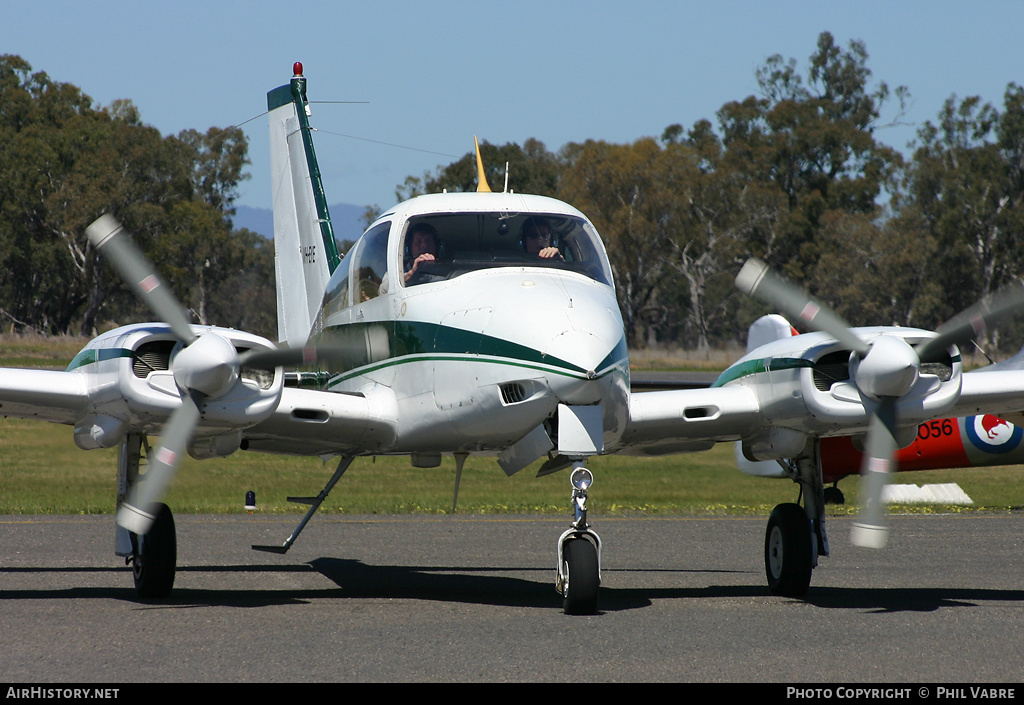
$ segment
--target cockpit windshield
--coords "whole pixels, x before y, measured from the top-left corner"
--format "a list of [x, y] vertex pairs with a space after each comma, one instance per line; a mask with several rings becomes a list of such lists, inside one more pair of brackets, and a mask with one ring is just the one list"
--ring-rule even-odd
[[452, 278], [481, 269], [522, 266], [552, 268], [579, 273], [605, 284], [611, 285], [611, 275], [601, 242], [595, 230], [585, 219], [565, 214], [536, 214], [485, 212], [429, 214], [410, 219], [406, 225], [402, 249], [405, 286], [411, 286]]

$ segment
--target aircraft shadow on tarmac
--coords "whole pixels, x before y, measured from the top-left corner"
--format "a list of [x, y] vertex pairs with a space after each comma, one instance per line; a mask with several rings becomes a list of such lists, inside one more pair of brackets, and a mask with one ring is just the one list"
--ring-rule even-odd
[[927, 612], [946, 607], [975, 607], [978, 603], [995, 601], [1018, 602], [1024, 601], [1024, 591], [1020, 590], [973, 588], [923, 588], [911, 587], [889, 588], [855, 588], [823, 587], [810, 589], [803, 599], [806, 603], [823, 608], [878, 612]]
[[[404, 599], [485, 605], [561, 609], [553, 583], [552, 568], [496, 567], [370, 565], [358, 560], [322, 557], [305, 564], [283, 565], [179, 566], [179, 574], [213, 574], [230, 573], [259, 575], [318, 572], [337, 586], [333, 588], [262, 589], [178, 587], [167, 600], [148, 600], [137, 597], [124, 567], [0, 567], [0, 575], [45, 573], [62, 574], [93, 574], [118, 573], [126, 579], [124, 587], [92, 586], [35, 589], [31, 588], [0, 589], [0, 600], [35, 599], [116, 599], [156, 608], [186, 608], [194, 606], [256, 607], [307, 603], [315, 599]], [[951, 607], [975, 607], [988, 601], [1024, 602], [1024, 590], [975, 588], [874, 588], [812, 587], [802, 599], [772, 598], [779, 600], [803, 602], [817, 608], [879, 612], [926, 612]], [[762, 584], [667, 588], [661, 587], [624, 588], [601, 586], [600, 612], [613, 612], [648, 607], [656, 600], [733, 598], [764, 598], [769, 594]], [[675, 573], [720, 573], [724, 571], [675, 571], [619, 568], [613, 572], [637, 575]], [[536, 580], [502, 573], [536, 573]]]

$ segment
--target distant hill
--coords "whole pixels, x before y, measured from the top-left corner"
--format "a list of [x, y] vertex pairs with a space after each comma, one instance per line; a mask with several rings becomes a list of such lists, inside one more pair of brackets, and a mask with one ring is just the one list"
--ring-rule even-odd
[[[363, 233], [364, 225], [361, 219], [366, 207], [343, 203], [329, 205], [329, 210], [336, 239], [340, 241], [349, 240], [355, 240]], [[234, 227], [239, 228], [245, 228], [269, 238], [273, 238], [273, 215], [271, 209], [250, 207], [241, 205], [236, 207], [236, 213], [233, 219]]]

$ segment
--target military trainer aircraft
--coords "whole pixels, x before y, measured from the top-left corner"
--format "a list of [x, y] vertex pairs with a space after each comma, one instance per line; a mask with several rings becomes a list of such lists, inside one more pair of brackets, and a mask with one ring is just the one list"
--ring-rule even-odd
[[[1020, 420], [1018, 413], [1004, 418], [989, 414], [968, 417], [933, 419], [919, 425], [911, 443], [899, 449], [894, 456], [894, 469], [903, 472], [924, 470], [1013, 465], [1024, 463], [1024, 428], [1011, 422]], [[820, 438], [820, 460], [823, 482], [833, 484], [825, 489], [825, 503], [843, 504], [846, 500], [837, 483], [847, 477], [859, 473], [863, 463], [863, 449], [850, 435]], [[799, 335], [786, 319], [776, 314], [769, 314], [756, 320], [749, 329], [747, 349], [749, 353], [769, 341]], [[789, 461], [749, 461], [743, 456], [741, 444], [737, 444], [737, 463], [740, 470], [755, 476], [784, 478], [790, 475]], [[848, 360], [843, 359], [830, 365], [829, 360], [819, 359], [819, 370], [836, 382], [849, 380]], [[1014, 356], [1002, 362], [993, 364], [985, 372], [1014, 371], [1024, 369], [1024, 348]]]
[[[802, 596], [819, 557], [830, 552], [823, 511], [820, 438], [864, 435], [868, 494], [855, 539], [880, 546], [886, 533], [879, 498], [892, 455], [929, 419], [1024, 409], [1024, 372], [963, 372], [957, 346], [975, 335], [981, 324], [1020, 304], [1019, 291], [938, 332], [897, 328], [850, 329], [839, 318], [752, 260], [739, 272], [738, 286], [819, 332], [770, 341], [732, 365], [710, 389], [630, 392], [627, 346], [605, 248], [594, 226], [581, 211], [551, 198], [488, 190], [478, 152], [479, 191], [424, 195], [383, 212], [343, 258], [336, 246], [313, 147], [303, 67], [296, 63], [291, 82], [268, 93], [277, 278], [278, 344], [237, 330], [191, 325], [182, 307], [112, 216], [103, 216], [88, 229], [90, 239], [162, 322], [121, 327], [92, 340], [64, 371], [0, 370], [0, 414], [70, 424], [80, 448], [118, 447], [117, 553], [130, 562], [140, 595], [165, 596], [173, 587], [177, 546], [172, 512], [160, 501], [184, 451], [202, 459], [243, 451], [339, 457], [338, 468], [284, 544], [254, 548], [285, 553], [354, 458], [383, 454], [409, 455], [417, 467], [437, 466], [443, 453], [455, 456], [458, 476], [468, 454], [492, 454], [508, 475], [544, 458], [541, 474], [570, 467], [572, 525], [556, 539], [555, 582], [566, 613], [596, 613], [601, 571], [601, 540], [588, 521], [587, 500], [594, 479], [586, 459], [602, 453], [657, 455], [708, 449], [718, 442], [738, 442], [751, 460], [791, 459], [786, 473], [799, 484], [802, 502], [782, 504], [770, 516], [765, 542], [766, 574], [772, 593]], [[153, 450], [148, 436], [162, 438]]]

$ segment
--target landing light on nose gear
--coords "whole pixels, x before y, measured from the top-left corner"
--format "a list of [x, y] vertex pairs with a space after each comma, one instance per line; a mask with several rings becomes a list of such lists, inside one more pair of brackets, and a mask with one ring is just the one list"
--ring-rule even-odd
[[[585, 496], [586, 491], [593, 482], [593, 474], [583, 466], [575, 467], [570, 477], [571, 483], [575, 490], [579, 491], [585, 500]], [[577, 495], [574, 492], [574, 497]]]
[[574, 460], [570, 479], [573, 488], [572, 497], [574, 516], [573, 526], [559, 537], [557, 549], [558, 557], [556, 577], [556, 588], [563, 597], [563, 609], [566, 614], [595, 614], [597, 610], [598, 589], [600, 584], [600, 565], [601, 539], [587, 524], [587, 492], [593, 481], [593, 475], [584, 465], [584, 460]]

